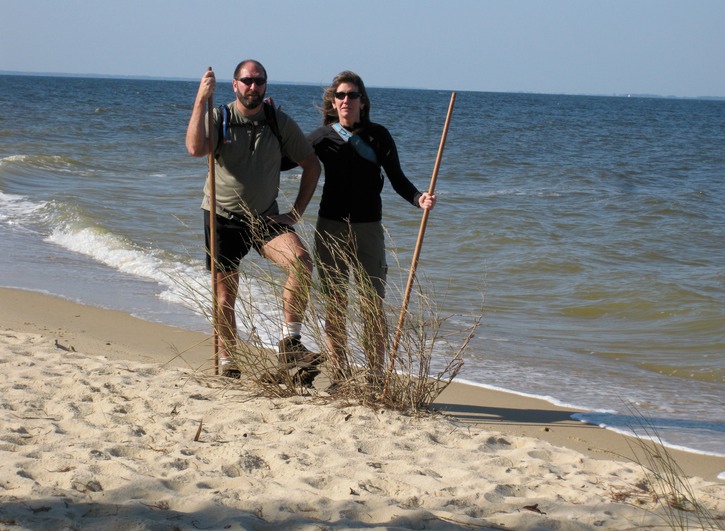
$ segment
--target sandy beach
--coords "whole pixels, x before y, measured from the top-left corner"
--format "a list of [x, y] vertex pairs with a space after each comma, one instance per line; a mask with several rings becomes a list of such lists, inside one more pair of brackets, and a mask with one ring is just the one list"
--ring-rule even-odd
[[[0, 288], [0, 472], [0, 529], [591, 529], [669, 528], [673, 516], [699, 529], [694, 513], [663, 508], [642, 466], [636, 440], [570, 419], [574, 410], [554, 406], [545, 401], [454, 382], [436, 401], [436, 414], [419, 417], [339, 403], [321, 393], [286, 399], [256, 397], [240, 383], [211, 375], [210, 346], [206, 335], [144, 321], [123, 313], [80, 305], [37, 293]], [[671, 450], [667, 452], [684, 472], [697, 501], [717, 518], [711, 528], [725, 525], [725, 482], [716, 476], [725, 470], [725, 458]]]

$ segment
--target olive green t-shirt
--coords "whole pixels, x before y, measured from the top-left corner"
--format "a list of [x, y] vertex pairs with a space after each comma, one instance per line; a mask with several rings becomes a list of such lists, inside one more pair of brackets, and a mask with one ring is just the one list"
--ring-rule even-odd
[[[299, 162], [314, 153], [313, 148], [294, 120], [277, 108], [276, 115], [282, 142], [282, 147], [265, 119], [264, 107], [260, 105], [258, 112], [252, 116], [244, 116], [239, 113], [234, 102], [229, 105], [232, 111], [229, 121], [234, 126], [227, 128], [226, 137], [229, 143], [216, 139], [222, 114], [219, 108], [213, 110], [213, 133], [218, 154], [215, 164], [216, 187], [215, 191], [217, 206], [227, 211], [240, 215], [250, 212], [256, 215], [274, 215], [280, 212], [276, 201], [280, 184], [280, 167], [282, 151], [295, 162]], [[209, 210], [209, 175], [207, 175], [202, 208]], [[218, 214], [225, 215], [223, 210], [217, 209]]]

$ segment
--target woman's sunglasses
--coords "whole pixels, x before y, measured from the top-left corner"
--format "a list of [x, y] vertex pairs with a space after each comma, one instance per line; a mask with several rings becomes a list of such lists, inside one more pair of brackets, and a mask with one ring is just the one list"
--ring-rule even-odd
[[339, 100], [344, 100], [346, 96], [347, 97], [352, 100], [360, 99], [362, 95], [361, 92], [352, 91], [350, 92], [335, 92], [334, 94], [335, 98]]

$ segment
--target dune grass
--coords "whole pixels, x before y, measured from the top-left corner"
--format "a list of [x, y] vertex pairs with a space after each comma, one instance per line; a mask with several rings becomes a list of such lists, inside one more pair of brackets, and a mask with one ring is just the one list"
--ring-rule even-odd
[[656, 427], [632, 404], [627, 404], [627, 408], [636, 425], [631, 426], [633, 432], [642, 434], [635, 437], [625, 437], [633, 457], [631, 459], [642, 469], [644, 480], [627, 488], [612, 489], [612, 497], [614, 501], [629, 503], [642, 508], [652, 504], [661, 510], [654, 512], [662, 518], [663, 524], [669, 529], [725, 530], [725, 521], [722, 516], [714, 514], [698, 497], [687, 476], [669, 451], [657, 431]]
[[[317, 377], [312, 371], [279, 370], [276, 351], [269, 338], [280, 339], [282, 327], [282, 303], [286, 274], [270, 262], [245, 258], [242, 262], [236, 308], [237, 340], [225, 347], [241, 373], [241, 384], [256, 388], [261, 395], [278, 397], [308, 395], [404, 411], [425, 411], [462, 369], [464, 353], [480, 322], [480, 317], [472, 316], [464, 329], [455, 329], [451, 317], [441, 317], [437, 311], [434, 297], [417, 276], [404, 312], [404, 324], [397, 330], [389, 325], [401, 314], [402, 287], [387, 284], [387, 297], [382, 301], [356, 263], [349, 260], [350, 278], [346, 286], [347, 302], [340, 310], [345, 319], [345, 366], [340, 370], [338, 357], [332, 354], [332, 346], [325, 332], [326, 305], [337, 303], [323, 288], [316, 272], [309, 278], [300, 263], [295, 273], [310, 296], [305, 315], [303, 343], [312, 350], [319, 350], [322, 360]], [[231, 325], [212, 318], [211, 287], [185, 285], [187, 303], [197, 308], [218, 331]], [[300, 222], [295, 229], [311, 253], [314, 229]], [[386, 355], [382, 366], [371, 353], [378, 334], [384, 339]], [[399, 337], [391, 364], [391, 348], [396, 331]], [[404, 271], [393, 255], [394, 271]]]

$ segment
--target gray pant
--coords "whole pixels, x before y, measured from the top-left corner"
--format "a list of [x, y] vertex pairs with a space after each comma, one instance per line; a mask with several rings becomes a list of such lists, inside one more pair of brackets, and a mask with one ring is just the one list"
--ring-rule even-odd
[[381, 222], [352, 223], [340, 222], [318, 217], [315, 238], [315, 251], [319, 274], [324, 289], [341, 289], [347, 286], [351, 267], [356, 275], [358, 281], [369, 280], [376, 292], [381, 298], [385, 298], [385, 283], [388, 270], [385, 249], [385, 235]]

